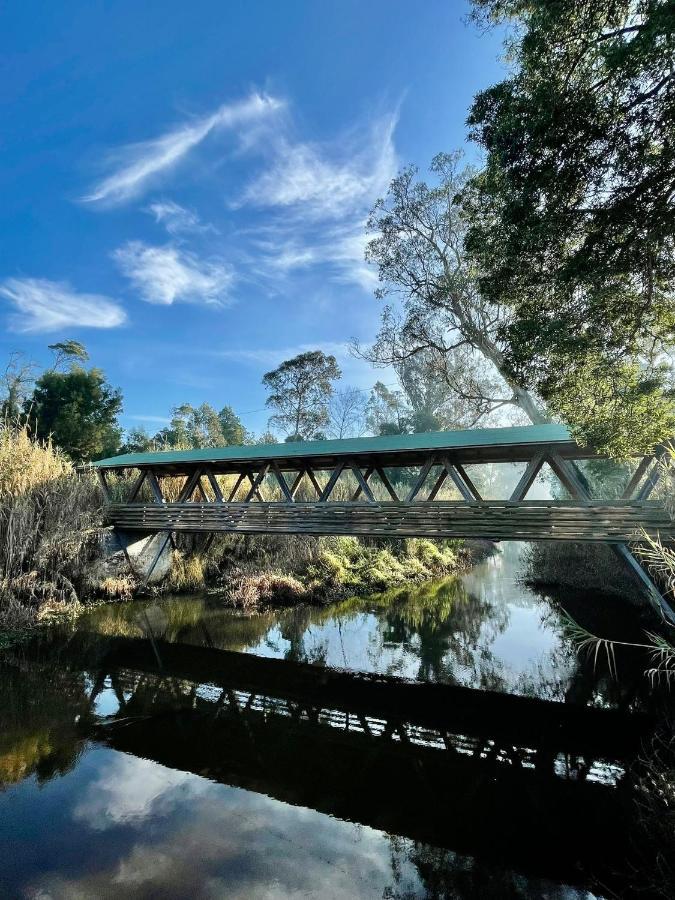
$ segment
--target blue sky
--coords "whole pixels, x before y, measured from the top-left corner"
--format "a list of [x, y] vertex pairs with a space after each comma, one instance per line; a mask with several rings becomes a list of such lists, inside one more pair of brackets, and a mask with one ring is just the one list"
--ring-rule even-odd
[[0, 360], [16, 349], [45, 364], [47, 344], [70, 337], [81, 341], [125, 397], [123, 425], [160, 428], [171, 407], [184, 402], [234, 406], [248, 427], [262, 432], [267, 422], [261, 376], [287, 357], [314, 347], [335, 353], [344, 371], [344, 383], [366, 389], [381, 375], [348, 354], [349, 339], [371, 340], [377, 327], [381, 303], [373, 298], [374, 274], [363, 264], [364, 216], [399, 168], [410, 161], [425, 169], [434, 153], [464, 146], [466, 111], [475, 92], [501, 77], [499, 34], [482, 34], [464, 21], [469, 7], [461, 0], [247, 0], [180, 2], [170, 0], [46, 3], [25, 0], [3, 5], [0, 28]]

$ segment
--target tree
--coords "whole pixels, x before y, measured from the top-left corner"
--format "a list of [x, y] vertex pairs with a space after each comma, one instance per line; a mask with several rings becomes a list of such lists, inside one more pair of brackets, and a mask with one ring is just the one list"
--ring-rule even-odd
[[128, 430], [125, 436], [124, 442], [120, 448], [120, 452], [125, 453], [134, 453], [147, 452], [155, 447], [155, 441], [144, 427], [136, 427]]
[[228, 445], [241, 445], [251, 442], [251, 437], [230, 405], [225, 405], [218, 414], [219, 423], [224, 442]]
[[477, 420], [505, 406], [518, 408], [533, 422], [546, 421], [546, 416], [534, 397], [516, 380], [507, 365], [499, 329], [505, 320], [505, 309], [498, 303], [487, 301], [478, 290], [475, 270], [463, 250], [466, 224], [458, 198], [474, 173], [460, 167], [461, 153], [436, 155], [430, 167], [436, 183], [430, 186], [417, 178], [417, 169], [408, 166], [392, 181], [387, 195], [374, 206], [367, 227], [377, 235], [367, 245], [366, 258], [377, 265], [381, 287], [376, 294], [381, 297], [391, 294], [401, 298], [402, 316], [388, 305], [383, 312], [382, 325], [375, 344], [367, 352], [357, 347], [357, 352], [377, 365], [399, 365], [421, 353], [434, 354], [436, 373], [459, 398], [474, 405]]
[[185, 403], [173, 408], [170, 424], [155, 435], [155, 441], [166, 446], [193, 449], [222, 446], [225, 444], [218, 412], [209, 404], [203, 402], [198, 408], [189, 403]]
[[265, 404], [276, 411], [270, 419], [270, 427], [276, 427], [293, 440], [310, 440], [319, 428], [329, 423], [328, 403], [333, 393], [333, 382], [341, 377], [341, 372], [334, 356], [325, 354], [321, 351], [309, 351], [284, 362], [278, 368], [265, 374], [262, 382], [270, 393]]
[[367, 409], [367, 422], [370, 429], [377, 434], [415, 433], [472, 427], [488, 412], [482, 407], [479, 396], [469, 397], [458, 394], [448, 376], [450, 366], [461, 367], [462, 371], [456, 377], [462, 381], [466, 392], [471, 378], [471, 366], [476, 360], [464, 359], [459, 350], [442, 356], [433, 350], [421, 350], [415, 354], [400, 360], [394, 366], [400, 385], [400, 390], [391, 390], [380, 382], [373, 387]]
[[66, 361], [70, 363], [77, 362], [87, 362], [89, 359], [89, 354], [84, 345], [78, 341], [72, 340], [52, 344], [47, 346], [54, 354], [54, 362], [52, 368], [53, 371], [57, 371]]
[[392, 391], [379, 380], [374, 386], [371, 392], [366, 411], [366, 422], [370, 431], [377, 435], [403, 434], [408, 432], [408, 412], [403, 395], [401, 391]]
[[37, 380], [33, 395], [24, 402], [24, 411], [36, 436], [41, 439], [50, 438], [77, 463], [103, 457], [115, 453], [120, 444], [121, 434], [117, 419], [122, 407], [122, 393], [108, 384], [102, 371], [96, 368], [87, 370], [73, 363], [68, 372], [47, 371]]
[[18, 421], [21, 415], [25, 401], [33, 386], [37, 364], [29, 361], [19, 352], [12, 352], [0, 382], [3, 396], [0, 402], [0, 421]]
[[666, 387], [669, 352], [675, 333], [675, 8], [671, 0], [474, 0], [474, 17], [481, 22], [515, 24], [508, 45], [513, 68], [510, 77], [476, 96], [470, 114], [471, 135], [486, 152], [486, 166], [465, 192], [464, 208], [472, 223], [465, 244], [480, 272], [479, 288], [488, 303], [509, 308], [511, 315], [501, 326], [510, 376], [534, 387], [554, 410], [571, 423], [580, 439], [619, 455], [651, 450], [658, 441], [671, 436], [675, 423], [672, 395]]
[[353, 387], [346, 387], [334, 392], [329, 403], [328, 410], [329, 420], [326, 432], [329, 438], [338, 439], [361, 436], [366, 429], [366, 411], [367, 401], [363, 392]]

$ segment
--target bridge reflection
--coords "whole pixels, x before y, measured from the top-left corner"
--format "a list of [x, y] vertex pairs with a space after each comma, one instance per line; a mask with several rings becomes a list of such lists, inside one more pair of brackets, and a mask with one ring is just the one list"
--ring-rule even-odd
[[51, 647], [60, 663], [88, 671], [88, 707], [78, 723], [82, 737], [158, 763], [411, 839], [547, 877], [579, 882], [586, 865], [606, 857], [609, 869], [628, 853], [624, 800], [630, 788], [630, 768], [650, 727], [649, 719], [637, 715], [439, 684], [423, 684], [202, 647], [123, 637], [89, 639], [76, 633], [64, 645]]

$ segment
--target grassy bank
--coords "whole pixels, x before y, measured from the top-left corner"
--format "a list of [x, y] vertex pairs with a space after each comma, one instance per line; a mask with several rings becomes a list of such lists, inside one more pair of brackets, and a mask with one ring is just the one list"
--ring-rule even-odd
[[[240, 554], [229, 567], [220, 565], [218, 583], [227, 601], [238, 607], [250, 610], [272, 603], [325, 602], [342, 596], [372, 593], [403, 584], [438, 578], [465, 569], [478, 554], [478, 549], [471, 551], [462, 541], [432, 541], [424, 539], [363, 540], [352, 537], [325, 537], [303, 540], [298, 548], [293, 538], [276, 539], [273, 552], [268, 544], [263, 568], [255, 555]], [[167, 586], [180, 587], [183, 581], [183, 571], [180, 564], [175, 567]], [[183, 564], [193, 573], [196, 557], [191, 560]], [[201, 563], [202, 570], [207, 569], [208, 563]], [[481, 554], [486, 551], [481, 544]]]

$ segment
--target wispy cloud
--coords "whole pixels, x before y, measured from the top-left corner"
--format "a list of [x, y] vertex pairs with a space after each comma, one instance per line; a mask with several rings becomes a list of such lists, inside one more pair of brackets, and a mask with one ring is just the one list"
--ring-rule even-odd
[[182, 301], [225, 305], [228, 301], [228, 294], [234, 279], [232, 268], [223, 262], [210, 262], [170, 244], [165, 246], [149, 246], [139, 241], [133, 241], [114, 251], [113, 256], [125, 276], [129, 278], [144, 300], [153, 304], [168, 305]]
[[369, 128], [352, 132], [328, 144], [293, 143], [283, 137], [274, 145], [272, 160], [268, 168], [247, 186], [233, 206], [252, 206], [272, 215], [258, 231], [255, 241], [259, 272], [273, 277], [319, 266], [327, 266], [331, 280], [355, 283], [369, 291], [375, 284], [375, 274], [364, 262], [367, 215], [375, 200], [385, 192], [399, 165], [393, 139], [398, 114], [392, 113], [377, 119]]
[[170, 200], [161, 200], [151, 203], [145, 210], [155, 218], [156, 223], [163, 225], [168, 233], [175, 236], [184, 233], [217, 232], [216, 228], [212, 225], [203, 223], [195, 211], [184, 207]]
[[59, 331], [65, 328], [81, 327], [98, 328], [113, 328], [125, 323], [126, 313], [120, 305], [108, 297], [96, 294], [78, 293], [66, 282], [56, 282], [45, 279], [23, 278], [9, 278], [0, 283], [0, 295], [10, 301], [18, 311], [10, 317], [11, 327], [18, 331], [30, 333]]
[[295, 209], [322, 219], [327, 218], [343, 219], [350, 213], [367, 211], [380, 193], [385, 190], [396, 171], [397, 159], [393, 142], [393, 135], [398, 115], [388, 115], [377, 119], [367, 131], [348, 135], [329, 144], [293, 143], [286, 139], [279, 140], [276, 146], [272, 165], [244, 190], [238, 203], [266, 207], [281, 207]]
[[193, 119], [170, 130], [156, 138], [125, 146], [110, 154], [108, 162], [109, 173], [91, 188], [90, 192], [81, 199], [86, 202], [112, 205], [122, 203], [139, 195], [162, 173], [174, 166], [213, 132], [220, 129], [236, 129], [256, 124], [274, 114], [284, 106], [283, 100], [254, 92], [248, 97], [237, 102], [222, 105], [213, 114]]

